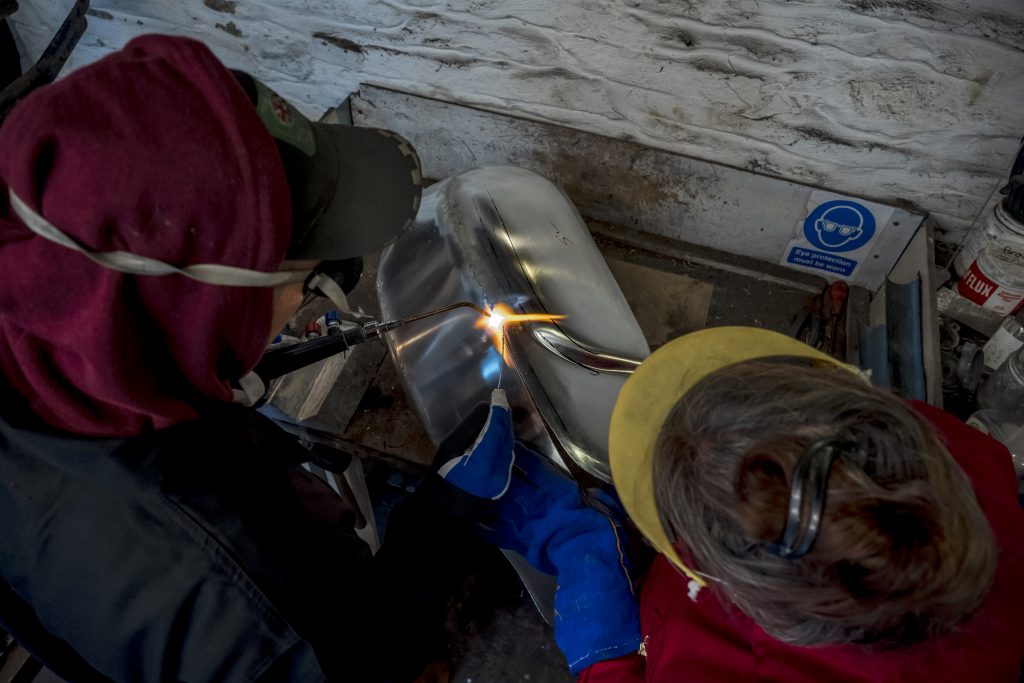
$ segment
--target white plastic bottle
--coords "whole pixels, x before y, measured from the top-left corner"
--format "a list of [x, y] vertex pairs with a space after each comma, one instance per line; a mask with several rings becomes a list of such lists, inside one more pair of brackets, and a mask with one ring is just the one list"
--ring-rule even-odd
[[1000, 327], [983, 347], [984, 357], [984, 363], [987, 368], [994, 370], [1004, 363], [1009, 356], [1024, 345], [1024, 308], [1020, 308], [1015, 315], [1006, 317]]

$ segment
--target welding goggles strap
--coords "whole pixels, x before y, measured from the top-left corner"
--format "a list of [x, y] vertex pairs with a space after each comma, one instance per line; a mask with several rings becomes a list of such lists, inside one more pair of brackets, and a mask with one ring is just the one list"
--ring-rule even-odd
[[[824, 510], [831, 468], [838, 458], [845, 455], [852, 458], [862, 466], [865, 459], [864, 449], [854, 442], [841, 438], [832, 437], [816, 441], [802, 454], [793, 469], [786, 525], [779, 540], [767, 546], [770, 552], [786, 559], [797, 559], [807, 554], [813, 545], [819, 532]], [[812, 495], [809, 504], [804, 502], [807, 488]]]
[[333, 303], [342, 319], [360, 324], [371, 321], [372, 317], [360, 311], [354, 311], [348, 302], [345, 289], [331, 273], [332, 265], [339, 262], [326, 261], [320, 263], [307, 278], [304, 285], [304, 292], [308, 298], [312, 295], [325, 297]]
[[232, 388], [232, 401], [247, 407], [253, 407], [259, 405], [268, 390], [268, 386], [256, 372], [251, 371], [238, 380]]
[[11, 207], [31, 232], [49, 241], [81, 254], [103, 268], [135, 275], [158, 276], [177, 274], [205, 284], [224, 286], [259, 287], [272, 287], [284, 284], [304, 281], [308, 275], [308, 270], [266, 272], [219, 264], [202, 263], [178, 267], [156, 259], [124, 251], [95, 252], [83, 245], [48, 221], [25, 203], [10, 187], [8, 193]]

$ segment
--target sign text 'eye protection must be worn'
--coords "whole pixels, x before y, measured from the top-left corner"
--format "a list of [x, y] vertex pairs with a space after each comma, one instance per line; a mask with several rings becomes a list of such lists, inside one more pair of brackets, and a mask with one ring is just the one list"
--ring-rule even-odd
[[874, 253], [880, 237], [894, 213], [895, 208], [819, 190], [810, 194], [803, 219], [796, 227], [796, 235], [787, 246], [780, 262], [786, 266], [814, 272], [832, 279], [855, 280], [862, 264]]

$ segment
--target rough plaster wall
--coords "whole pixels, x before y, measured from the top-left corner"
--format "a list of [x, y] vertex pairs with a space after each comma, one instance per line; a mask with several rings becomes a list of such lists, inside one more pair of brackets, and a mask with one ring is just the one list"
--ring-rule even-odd
[[[248, 69], [313, 114], [335, 104], [362, 81], [580, 128], [734, 166], [893, 203], [909, 203], [933, 213], [940, 236], [953, 242], [962, 236], [1004, 174], [1024, 128], [1024, 0], [423, 0], [419, 2], [352, 0], [94, 0], [90, 26], [73, 58], [72, 68], [96, 59], [141, 33], [157, 31], [187, 34], [206, 41], [231, 66]], [[71, 0], [21, 0], [16, 29], [29, 55], [40, 52]]]

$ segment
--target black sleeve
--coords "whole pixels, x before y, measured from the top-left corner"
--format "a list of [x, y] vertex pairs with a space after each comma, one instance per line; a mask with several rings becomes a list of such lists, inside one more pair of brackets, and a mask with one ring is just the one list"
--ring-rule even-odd
[[[392, 513], [383, 547], [375, 558], [353, 531], [353, 513], [331, 489], [297, 465], [306, 455], [290, 436], [255, 412], [227, 406], [217, 415], [132, 440], [91, 440], [15, 428], [0, 421], [0, 519], [13, 520], [0, 547], [0, 578], [13, 599], [0, 605], [0, 622], [22, 605], [21, 635], [41, 660], [55, 668], [84, 661], [103, 678], [135, 681], [336, 680], [368, 682], [411, 681], [445, 645], [445, 608], [479, 558], [496, 554], [477, 539], [472, 527], [482, 502], [429, 475]], [[93, 680], [64, 666], [71, 680]]]
[[0, 582], [8, 592], [0, 617], [43, 663], [70, 674], [68, 680], [93, 680], [74, 665], [84, 660], [99, 676], [122, 681], [248, 681], [278, 677], [312, 681], [345, 676], [327, 667], [343, 657], [321, 653], [355, 656], [358, 643], [346, 649], [350, 621], [343, 618], [371, 563], [368, 549], [351, 531], [351, 513], [327, 487], [296, 467], [279, 449], [298, 446], [281, 442], [275, 426], [256, 415], [231, 412], [210, 420], [202, 420], [132, 440], [91, 440], [0, 425], [0, 519], [4, 519], [4, 543], [0, 545]]
[[[412, 681], [428, 661], [446, 650], [446, 621], [454, 598], [459, 595], [466, 584], [482, 574], [493, 575], [496, 564], [510, 571], [497, 550], [482, 542], [475, 530], [476, 521], [486, 517], [490, 503], [455, 488], [431, 471], [418, 485], [416, 491], [396, 506], [389, 515], [385, 539], [373, 562], [373, 570], [367, 593], [374, 602], [372, 629], [380, 633], [386, 633], [391, 642], [403, 644], [399, 652], [382, 640], [373, 656], [387, 659], [390, 663], [387, 671], [379, 671], [367, 681]], [[432, 470], [461, 453], [476, 437], [487, 418], [487, 405], [482, 403], [438, 448]]]

